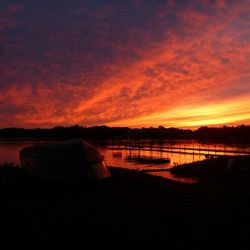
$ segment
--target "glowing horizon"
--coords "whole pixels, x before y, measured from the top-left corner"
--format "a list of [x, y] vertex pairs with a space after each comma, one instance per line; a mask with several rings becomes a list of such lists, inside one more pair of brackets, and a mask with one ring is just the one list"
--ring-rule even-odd
[[220, 0], [214, 1], [206, 0], [202, 1], [190, 0], [180, 3], [173, 1], [145, 1], [141, 0], [115, 1], [71, 1], [61, 0], [60, 4], [45, 0], [41, 2], [12, 0], [12, 1], [3, 0], [0, 5], [0, 54], [1, 58], [0, 65], [0, 127], [24, 127], [28, 128], [78, 125], [89, 126], [101, 125], [139, 127], [162, 126], [184, 128], [196, 128], [202, 126], [214, 126], [250, 124], [250, 2], [246, 0], [234, 1]]
[[124, 124], [129, 124], [130, 127], [136, 127], [161, 126], [181, 128], [197, 128], [203, 126], [214, 126], [235, 125], [250, 124], [249, 110], [246, 106], [249, 102], [250, 95], [244, 99], [240, 99], [233, 102], [227, 103], [225, 101], [222, 103], [212, 104], [200, 107], [192, 107], [180, 108], [172, 110], [167, 112], [159, 113], [155, 113], [148, 116], [143, 117], [139, 117], [136, 119], [125, 121], [112, 122], [106, 125], [113, 126], [121, 126]]

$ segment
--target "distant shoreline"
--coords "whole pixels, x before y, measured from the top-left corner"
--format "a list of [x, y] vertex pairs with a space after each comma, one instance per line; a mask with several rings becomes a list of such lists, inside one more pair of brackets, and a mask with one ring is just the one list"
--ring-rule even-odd
[[34, 128], [36, 129], [13, 128], [6, 128], [0, 129], [0, 140], [12, 140], [16, 139], [21, 140], [35, 140], [39, 139], [46, 140], [78, 138], [83, 138], [86, 140], [114, 140], [118, 141], [123, 140], [188, 140], [211, 141], [231, 142], [240, 143], [250, 143], [250, 126], [243, 125], [235, 127], [227, 127], [227, 126], [216, 128], [202, 127], [196, 130], [181, 129], [175, 128], [167, 128], [160, 126], [157, 128], [152, 127], [148, 128], [133, 129], [128, 127], [109, 127], [105, 126], [85, 127], [77, 125], [69, 127], [62, 127], [58, 126], [53, 128], [48, 129]]

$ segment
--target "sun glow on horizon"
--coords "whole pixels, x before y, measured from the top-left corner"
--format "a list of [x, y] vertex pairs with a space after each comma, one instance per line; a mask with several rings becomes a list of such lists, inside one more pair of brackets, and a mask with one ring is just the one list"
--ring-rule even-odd
[[204, 105], [198, 106], [200, 107], [192, 106], [179, 108], [164, 112], [156, 113], [146, 116], [139, 117], [134, 119], [130, 119], [113, 122], [106, 124], [112, 126], [121, 126], [140, 127], [157, 126], [161, 125], [162, 126], [182, 128], [195, 128], [203, 126], [214, 126], [233, 125], [237, 125], [243, 123], [250, 123], [250, 97], [247, 96], [243, 99], [229, 100], [214, 104]]

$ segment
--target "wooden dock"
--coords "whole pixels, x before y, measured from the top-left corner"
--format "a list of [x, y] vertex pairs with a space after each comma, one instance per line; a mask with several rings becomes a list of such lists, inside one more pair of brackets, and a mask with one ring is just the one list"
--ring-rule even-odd
[[250, 155], [250, 151], [239, 150], [235, 150], [217, 149], [216, 146], [212, 148], [210, 147], [204, 148], [206, 147], [193, 147], [187, 146], [189, 147], [183, 146], [184, 147], [166, 146], [162, 147], [154, 146], [147, 146], [137, 145], [129, 146], [131, 145], [127, 145], [123, 146], [115, 146], [109, 147], [106, 149], [115, 150], [128, 150], [133, 151], [131, 150], [158, 152], [175, 153], [182, 154], [186, 154], [212, 156], [234, 156], [239, 155], [246, 156]]

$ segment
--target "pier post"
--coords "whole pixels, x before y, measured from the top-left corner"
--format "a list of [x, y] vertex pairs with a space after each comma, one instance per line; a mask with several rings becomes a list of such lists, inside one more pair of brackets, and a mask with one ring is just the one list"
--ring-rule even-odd
[[194, 143], [193, 145], [193, 163], [194, 161]]

